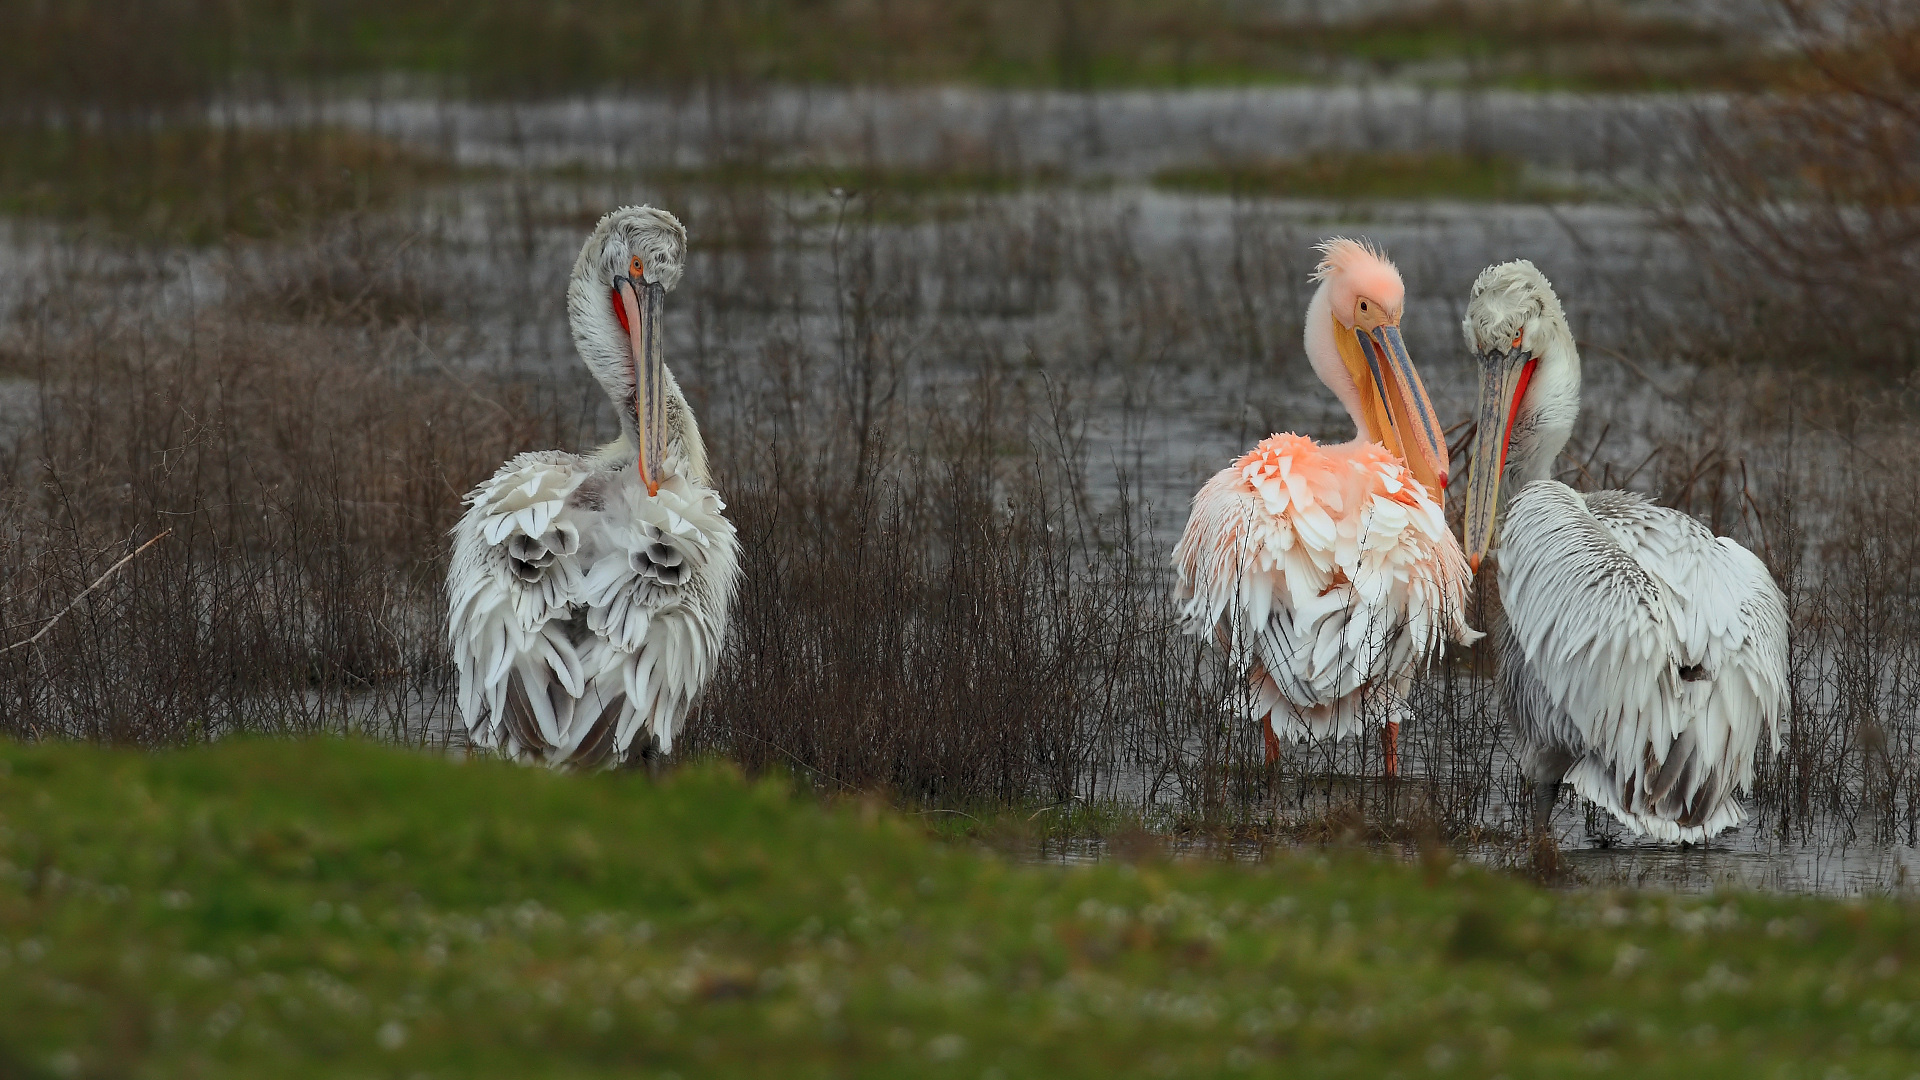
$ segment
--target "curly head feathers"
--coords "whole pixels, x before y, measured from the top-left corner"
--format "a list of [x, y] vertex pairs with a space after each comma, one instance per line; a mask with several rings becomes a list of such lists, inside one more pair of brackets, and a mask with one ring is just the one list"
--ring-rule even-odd
[[574, 279], [603, 289], [611, 288], [613, 276], [626, 272], [630, 256], [641, 258], [647, 281], [658, 282], [670, 291], [676, 285], [684, 269], [687, 235], [683, 224], [669, 212], [648, 206], [626, 206], [613, 210], [601, 218], [583, 245], [574, 268]]
[[1558, 297], [1545, 275], [1530, 261], [1521, 259], [1486, 267], [1473, 283], [1462, 327], [1467, 346], [1476, 353], [1492, 348], [1504, 348], [1517, 336], [1523, 337], [1536, 356], [1544, 354], [1548, 340], [1564, 337], [1571, 345], [1571, 333]]

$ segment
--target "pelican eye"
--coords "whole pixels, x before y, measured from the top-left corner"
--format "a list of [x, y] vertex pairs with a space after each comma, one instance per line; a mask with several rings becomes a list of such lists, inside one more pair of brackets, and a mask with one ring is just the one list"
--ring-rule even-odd
[[1516, 334], [1511, 343], [1512, 349], [1517, 349], [1521, 348], [1524, 334]]
[[644, 267], [641, 259], [637, 256], [631, 256], [628, 276], [637, 281], [644, 279]]

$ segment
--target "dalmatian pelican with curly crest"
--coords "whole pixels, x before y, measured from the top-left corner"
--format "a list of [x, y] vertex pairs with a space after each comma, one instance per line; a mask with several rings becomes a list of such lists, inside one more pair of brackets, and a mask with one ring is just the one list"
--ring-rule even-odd
[[577, 351], [616, 407], [621, 436], [589, 455], [543, 450], [518, 454], [466, 497], [469, 508], [453, 531], [454, 547], [448, 582], [450, 641], [459, 676], [458, 705], [473, 744], [525, 761], [576, 767], [614, 766], [636, 752], [651, 763], [670, 748], [718, 661], [738, 576], [739, 546], [711, 477], [704, 443], [687, 401], [661, 353], [663, 299], [683, 275], [686, 231], [671, 214], [645, 206], [620, 208], [602, 218], [580, 251], [567, 290], [568, 317]]
[[1745, 819], [1734, 793], [1752, 783], [1757, 742], [1765, 734], [1778, 750], [1780, 717], [1788, 710], [1788, 625], [1783, 596], [1760, 558], [1687, 515], [1623, 490], [1581, 494], [1551, 478], [1553, 462], [1569, 438], [1579, 408], [1581, 365], [1573, 334], [1548, 279], [1523, 259], [1487, 268], [1473, 285], [1462, 331], [1479, 364], [1478, 433], [1471, 453], [1464, 525], [1465, 548], [1475, 569], [1498, 533], [1499, 593], [1506, 617], [1497, 641], [1501, 689], [1523, 768], [1535, 785], [1534, 826], [1544, 834], [1562, 781], [1636, 833], [1667, 841], [1701, 842]]
[[1398, 775], [1397, 736], [1413, 674], [1451, 639], [1466, 644], [1482, 636], [1465, 622], [1465, 591], [1471, 574], [1438, 500], [1446, 484], [1448, 459], [1443, 433], [1400, 335], [1406, 288], [1395, 266], [1369, 243], [1337, 237], [1319, 246], [1318, 288], [1307, 310], [1303, 345], [1317, 376], [1338, 396], [1357, 428], [1354, 440], [1328, 446], [1296, 434], [1274, 434], [1216, 475], [1199, 490], [1174, 557], [1181, 619], [1188, 633], [1212, 639], [1251, 683], [1248, 717], [1261, 725], [1269, 765], [1280, 757], [1280, 739], [1339, 738], [1378, 723], [1386, 775]]

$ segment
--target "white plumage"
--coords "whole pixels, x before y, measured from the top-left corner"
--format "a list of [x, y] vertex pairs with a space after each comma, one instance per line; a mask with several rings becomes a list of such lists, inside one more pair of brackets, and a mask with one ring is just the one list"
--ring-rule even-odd
[[[1730, 539], [1716, 537], [1697, 520], [1626, 491], [1580, 494], [1546, 477], [1578, 414], [1579, 356], [1551, 285], [1529, 262], [1490, 267], [1475, 284], [1464, 325], [1468, 343], [1483, 363], [1480, 423], [1468, 491], [1467, 550], [1477, 560], [1501, 520], [1499, 590], [1506, 618], [1499, 642], [1502, 689], [1524, 769], [1538, 786], [1537, 821], [1542, 825], [1563, 779], [1635, 832], [1668, 841], [1702, 841], [1745, 819], [1734, 792], [1751, 784], [1759, 738], [1777, 739], [1787, 707], [1787, 623], [1783, 598], [1761, 560]], [[1496, 513], [1503, 478], [1510, 497]]]
[[718, 661], [738, 573], [738, 544], [711, 480], [698, 427], [673, 377], [658, 356], [659, 300], [681, 275], [685, 232], [670, 214], [642, 207], [617, 210], [602, 220], [584, 246], [569, 285], [570, 322], [582, 358], [613, 400], [621, 419], [622, 437], [589, 456], [549, 450], [519, 454], [467, 496], [469, 510], [455, 528], [449, 582], [451, 648], [459, 676], [458, 707], [474, 743], [523, 760], [589, 766], [619, 763], [637, 746], [641, 754], [666, 753]]

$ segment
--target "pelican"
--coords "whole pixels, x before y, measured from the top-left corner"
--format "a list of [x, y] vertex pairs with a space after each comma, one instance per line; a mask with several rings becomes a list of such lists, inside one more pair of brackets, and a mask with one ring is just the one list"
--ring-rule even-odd
[[1524, 771], [1535, 784], [1534, 826], [1544, 833], [1563, 780], [1635, 833], [1673, 842], [1702, 842], [1745, 818], [1734, 791], [1751, 785], [1756, 744], [1764, 731], [1778, 748], [1779, 718], [1787, 707], [1787, 623], [1783, 596], [1756, 555], [1686, 515], [1624, 490], [1581, 495], [1549, 476], [1578, 414], [1581, 368], [1575, 342], [1552, 286], [1530, 261], [1488, 267], [1473, 285], [1462, 331], [1479, 364], [1478, 432], [1471, 455], [1464, 524], [1465, 548], [1476, 571], [1501, 522], [1499, 592], [1506, 616], [1497, 641], [1501, 689]]
[[458, 705], [472, 742], [523, 761], [583, 767], [618, 765], [636, 748], [650, 764], [669, 751], [693, 701], [713, 673], [725, 633], [738, 573], [738, 541], [712, 483], [705, 447], [693, 414], [661, 354], [663, 300], [682, 275], [686, 240], [683, 225], [665, 210], [624, 206], [601, 219], [578, 254], [567, 291], [568, 315], [576, 350], [615, 405], [621, 436], [589, 455], [539, 450], [517, 455], [466, 497], [467, 511], [453, 530], [454, 548], [448, 580], [450, 643], [459, 678]]
[[1482, 636], [1466, 624], [1464, 598], [1470, 571], [1435, 496], [1445, 488], [1448, 460], [1440, 426], [1399, 333], [1405, 289], [1397, 269], [1371, 244], [1337, 237], [1319, 246], [1318, 288], [1307, 310], [1303, 345], [1314, 370], [1351, 415], [1357, 433], [1351, 442], [1325, 446], [1297, 434], [1273, 434], [1220, 472], [1198, 491], [1174, 557], [1181, 622], [1188, 633], [1212, 639], [1252, 684], [1248, 718], [1261, 725], [1269, 765], [1279, 757], [1281, 739], [1343, 737], [1379, 721], [1386, 775], [1397, 775], [1397, 732], [1407, 710], [1405, 694], [1415, 670], [1451, 639], [1466, 644]]

